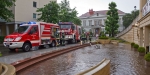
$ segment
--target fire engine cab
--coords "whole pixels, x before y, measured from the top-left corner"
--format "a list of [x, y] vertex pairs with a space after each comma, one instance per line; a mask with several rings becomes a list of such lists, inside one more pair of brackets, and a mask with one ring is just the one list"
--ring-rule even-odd
[[22, 51], [30, 51], [32, 49], [38, 49], [39, 46], [45, 46], [45, 47], [50, 45], [54, 47], [54, 46], [58, 45], [60, 40], [59, 39], [60, 36], [57, 31], [59, 30], [59, 25], [50, 23], [40, 22], [30, 22], [22, 24], [21, 24], [18, 29], [17, 29], [11, 34], [6, 36], [3, 43], [5, 47], [7, 47], [12, 51], [17, 50], [15, 49], [20, 49], [20, 48], [24, 50]]
[[60, 32], [65, 33], [65, 40], [68, 42], [75, 43], [80, 41], [81, 30], [81, 26], [75, 25], [74, 23], [70, 22], [60, 22], [58, 23], [60, 27]]

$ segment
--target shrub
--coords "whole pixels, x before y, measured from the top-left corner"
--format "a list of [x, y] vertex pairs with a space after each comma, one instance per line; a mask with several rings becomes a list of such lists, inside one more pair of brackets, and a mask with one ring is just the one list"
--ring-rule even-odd
[[107, 37], [99, 37], [99, 39], [110, 39]]
[[148, 53], [144, 56], [144, 58], [146, 61], [150, 62], [150, 52]]
[[134, 48], [138, 49], [139, 45], [138, 44], [134, 44]]
[[133, 47], [135, 43], [131, 43], [132, 48]]
[[145, 52], [145, 48], [143, 47], [139, 47], [138, 50], [139, 52], [144, 53]]
[[112, 40], [119, 40], [117, 38], [111, 37], [113, 38], [109, 38]]
[[5, 36], [0, 36], [0, 43], [3, 43]]

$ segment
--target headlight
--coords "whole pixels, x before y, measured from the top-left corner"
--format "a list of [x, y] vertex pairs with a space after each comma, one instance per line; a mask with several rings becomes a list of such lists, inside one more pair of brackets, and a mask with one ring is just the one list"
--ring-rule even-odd
[[7, 38], [5, 38], [4, 41], [7, 41]]
[[18, 41], [23, 37], [18, 37], [13, 41]]

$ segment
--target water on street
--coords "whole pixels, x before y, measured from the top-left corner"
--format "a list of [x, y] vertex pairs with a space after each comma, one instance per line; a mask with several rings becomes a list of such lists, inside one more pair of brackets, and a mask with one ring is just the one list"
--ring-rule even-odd
[[99, 49], [95, 49], [95, 47], [93, 46], [86, 47], [69, 53], [67, 53], [52, 59], [44, 61], [40, 63], [36, 64], [33, 66], [25, 70], [21, 73], [18, 73], [18, 75], [74, 75], [88, 69], [93, 66], [94, 66], [99, 63], [102, 59], [106, 58], [111, 60], [111, 75], [150, 75], [150, 67], [146, 67], [145, 65], [145, 61], [143, 56], [139, 56], [137, 51], [134, 51], [130, 49], [130, 45], [128, 44], [119, 44], [119, 46], [113, 45], [111, 44], [103, 46], [101, 45], [100, 44], [101, 48]]

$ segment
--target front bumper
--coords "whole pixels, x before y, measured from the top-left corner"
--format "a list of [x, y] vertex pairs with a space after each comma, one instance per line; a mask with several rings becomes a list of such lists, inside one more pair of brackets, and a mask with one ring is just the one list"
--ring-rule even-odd
[[23, 46], [24, 42], [3, 42], [3, 45], [8, 48], [12, 49], [17, 48], [21, 48]]
[[66, 35], [65, 38], [65, 40], [70, 40], [74, 38], [73, 35]]

